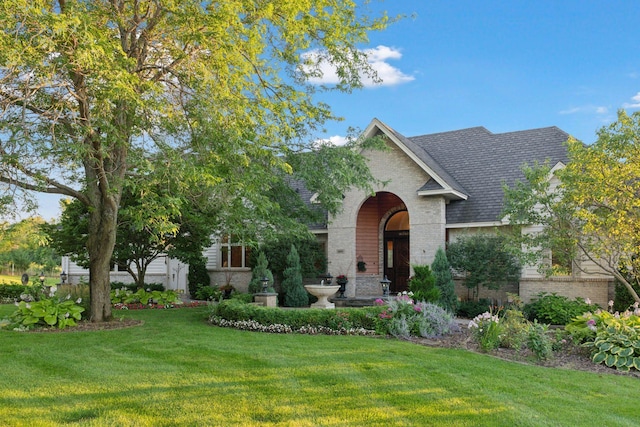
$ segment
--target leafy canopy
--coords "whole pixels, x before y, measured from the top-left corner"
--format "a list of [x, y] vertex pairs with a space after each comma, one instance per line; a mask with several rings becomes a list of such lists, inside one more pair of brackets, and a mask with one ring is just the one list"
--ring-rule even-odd
[[[314, 100], [316, 89], [306, 80], [323, 72], [311, 58], [321, 58], [335, 67], [340, 80], [335, 88], [347, 91], [360, 86], [360, 73], [374, 74], [358, 44], [368, 42], [368, 32], [383, 29], [391, 21], [385, 16], [370, 19], [366, 2], [304, 1], [276, 0], [267, 2], [176, 0], [6, 0], [0, 3], [0, 136], [0, 183], [4, 183], [3, 207], [18, 199], [13, 196], [37, 191], [74, 197], [89, 209], [87, 247], [90, 268], [91, 318], [97, 322], [110, 317], [108, 269], [116, 239], [117, 220], [125, 181], [137, 181], [143, 189], [149, 176], [160, 182], [171, 174], [182, 185], [172, 187], [173, 197], [165, 195], [152, 205], [164, 221], [179, 209], [181, 196], [210, 194], [221, 209], [214, 222], [231, 227], [269, 230], [266, 225], [275, 209], [260, 190], [266, 176], [294, 172], [288, 155], [309, 149], [312, 136], [328, 120], [335, 119], [328, 105]], [[337, 188], [355, 183], [366, 187], [367, 176], [358, 178], [351, 167], [335, 175]], [[237, 223], [244, 213], [252, 211], [264, 220]], [[303, 65], [302, 53], [313, 52]], [[331, 207], [331, 199], [320, 197]]]
[[[527, 248], [532, 261], [543, 261], [551, 252], [572, 261], [577, 268], [583, 268], [583, 261], [589, 261], [615, 277], [624, 285], [636, 301], [640, 300], [632, 285], [640, 283], [640, 260], [638, 256], [640, 241], [640, 114], [636, 112], [630, 115], [620, 110], [616, 122], [599, 130], [597, 141], [591, 145], [585, 145], [574, 139], [569, 139], [567, 147], [570, 160], [569, 165], [554, 172], [560, 183], [554, 188], [552, 184], [551, 166], [547, 164], [524, 167], [526, 181], [518, 183], [513, 189], [505, 188], [506, 199], [505, 212], [518, 231], [515, 237], [518, 243]], [[531, 224], [539, 226], [534, 230], [526, 229]]]

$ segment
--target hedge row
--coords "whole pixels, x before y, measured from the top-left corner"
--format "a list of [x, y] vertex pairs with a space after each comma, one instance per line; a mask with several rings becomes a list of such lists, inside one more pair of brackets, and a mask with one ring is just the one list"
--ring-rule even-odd
[[383, 312], [383, 307], [351, 308], [343, 308], [332, 310], [320, 309], [292, 310], [284, 310], [280, 308], [258, 306], [231, 299], [211, 305], [210, 318], [218, 317], [231, 321], [254, 321], [264, 325], [287, 325], [294, 329], [298, 329], [310, 325], [329, 328], [334, 330], [345, 329], [359, 329], [376, 330], [379, 326], [379, 315]]
[[31, 287], [18, 284], [6, 284], [2, 283], [4, 284], [0, 284], [0, 301], [9, 301], [13, 302], [14, 300], [19, 299], [21, 294], [30, 293]]

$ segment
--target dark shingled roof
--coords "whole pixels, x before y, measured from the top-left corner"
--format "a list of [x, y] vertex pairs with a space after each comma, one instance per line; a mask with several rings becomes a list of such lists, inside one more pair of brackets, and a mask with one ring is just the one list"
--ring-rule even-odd
[[[521, 168], [525, 163], [532, 165], [535, 161], [542, 162], [548, 160], [552, 166], [559, 162], [568, 163], [566, 147], [564, 143], [569, 138], [568, 134], [556, 127], [551, 127], [498, 134], [493, 134], [482, 126], [454, 131], [406, 138], [394, 131], [394, 136], [404, 143], [411, 142], [407, 146], [447, 182], [451, 186], [467, 195], [467, 200], [452, 200], [447, 207], [447, 224], [456, 224], [478, 222], [491, 222], [499, 220], [502, 207], [504, 194], [502, 188], [503, 182], [512, 185], [516, 180], [524, 178]], [[433, 189], [440, 186], [433, 181], [428, 181], [422, 189]], [[431, 166], [435, 162], [437, 167]]]

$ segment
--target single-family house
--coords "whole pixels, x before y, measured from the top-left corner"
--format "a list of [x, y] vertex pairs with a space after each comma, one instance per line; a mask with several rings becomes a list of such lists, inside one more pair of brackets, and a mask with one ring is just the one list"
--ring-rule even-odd
[[[503, 183], [511, 184], [524, 177], [521, 167], [525, 164], [547, 161], [557, 169], [568, 162], [565, 144], [570, 135], [556, 127], [551, 127], [503, 133], [493, 133], [483, 127], [478, 127], [418, 136], [407, 137], [375, 118], [364, 131], [364, 137], [381, 136], [389, 149], [365, 151], [372, 173], [380, 182], [374, 195], [355, 190], [345, 193], [342, 212], [328, 219], [326, 225], [313, 227], [313, 232], [326, 249], [329, 271], [333, 276], [346, 275], [349, 279], [345, 294], [348, 298], [381, 295], [381, 280], [386, 276], [390, 282], [391, 293], [407, 290], [407, 279], [412, 275], [412, 265], [431, 264], [437, 249], [467, 233], [492, 232], [498, 227], [509, 227], [508, 219], [501, 216], [504, 195], [502, 187]], [[498, 292], [481, 290], [481, 297], [505, 298], [505, 291], [517, 293], [526, 301], [543, 291], [574, 297], [584, 297], [605, 306], [612, 293], [612, 278], [601, 274], [585, 274], [586, 267], [564, 276], [544, 278], [533, 265], [523, 268], [521, 281], [516, 287]], [[246, 250], [241, 244], [223, 236], [207, 252], [208, 266], [213, 282], [220, 284], [230, 282], [239, 289], [246, 288], [250, 278]], [[464, 298], [467, 289], [459, 286], [458, 295]]]

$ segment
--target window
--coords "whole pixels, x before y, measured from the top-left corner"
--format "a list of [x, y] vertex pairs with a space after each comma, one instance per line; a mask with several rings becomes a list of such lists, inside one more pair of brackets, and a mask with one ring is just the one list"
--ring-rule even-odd
[[551, 271], [553, 276], [570, 276], [572, 273], [573, 262], [567, 255], [558, 250], [554, 251], [552, 249], [551, 254]]
[[233, 236], [225, 236], [220, 242], [220, 266], [223, 268], [244, 268], [249, 266], [248, 262], [250, 250], [241, 243], [238, 239]]

